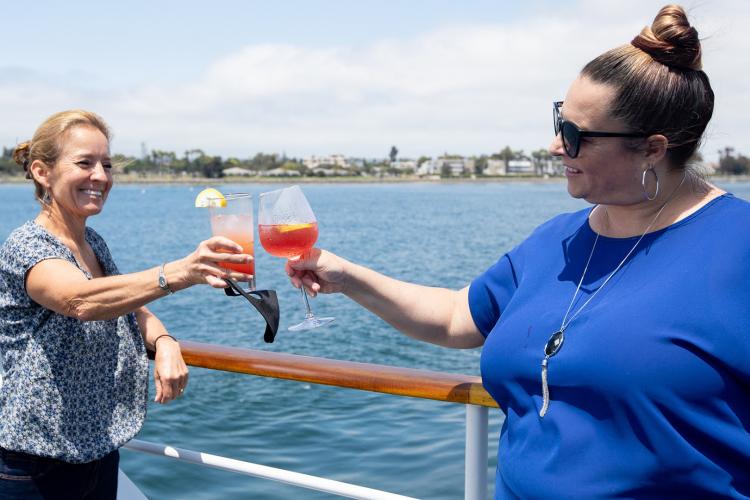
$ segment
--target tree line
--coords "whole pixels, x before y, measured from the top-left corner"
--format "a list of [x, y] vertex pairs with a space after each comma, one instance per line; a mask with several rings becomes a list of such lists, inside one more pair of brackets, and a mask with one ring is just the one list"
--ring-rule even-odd
[[[286, 155], [259, 153], [250, 158], [242, 159], [231, 157], [225, 159], [220, 156], [209, 155], [200, 149], [191, 149], [179, 154], [171, 151], [153, 150], [139, 158], [117, 154], [112, 157], [116, 172], [144, 177], [156, 175], [180, 175], [193, 177], [214, 178], [223, 177], [226, 168], [237, 167], [262, 173], [278, 169], [293, 171], [300, 175], [322, 175], [308, 168], [301, 159], [287, 157]], [[386, 173], [393, 175], [414, 173], [413, 169], [394, 168], [398, 154], [397, 146], [392, 146], [387, 157], [380, 160], [359, 160], [347, 170], [350, 175]], [[521, 150], [514, 150], [509, 145], [498, 152], [487, 155], [473, 156], [475, 173], [480, 174], [485, 170], [488, 160], [493, 159], [508, 161], [516, 159], [530, 159], [536, 164], [550, 159], [552, 155], [545, 149], [539, 149], [527, 155]], [[731, 146], [719, 151], [719, 160], [716, 173], [724, 175], [750, 175], [750, 158], [738, 153]], [[13, 148], [3, 147], [3, 152], [0, 158], [0, 175], [22, 175], [24, 170], [12, 160]], [[417, 166], [432, 158], [422, 155], [415, 162]], [[441, 158], [464, 158], [460, 155], [452, 155], [445, 153]], [[336, 168], [336, 165], [319, 165], [324, 168]]]
[[719, 150], [719, 162], [717, 172], [726, 175], [745, 175], [750, 174], [750, 158], [740, 154], [735, 155], [734, 148], [726, 147], [722, 150]]

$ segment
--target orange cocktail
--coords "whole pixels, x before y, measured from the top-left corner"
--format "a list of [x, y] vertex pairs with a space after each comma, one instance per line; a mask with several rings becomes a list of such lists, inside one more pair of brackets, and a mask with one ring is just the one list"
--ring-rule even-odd
[[308, 223], [282, 224], [259, 224], [259, 235], [260, 241], [263, 247], [268, 253], [277, 257], [289, 258], [296, 257], [311, 249], [316, 241], [318, 236], [318, 227], [317, 222], [310, 222]]
[[[254, 240], [252, 232], [253, 225], [253, 221], [252, 217], [225, 215], [219, 215], [211, 218], [212, 234], [215, 236], [223, 236], [230, 239], [242, 247], [242, 253], [254, 255]], [[253, 275], [255, 274], [254, 261], [245, 264], [227, 263], [219, 263], [223, 267], [244, 273]]]
[[[209, 205], [211, 229], [214, 236], [223, 236], [230, 239], [242, 247], [242, 253], [254, 256], [254, 222], [252, 210], [252, 197], [248, 194], [229, 194], [225, 196], [225, 201], [221, 203], [213, 203]], [[250, 289], [255, 290], [255, 264], [253, 260], [248, 263], [239, 264], [231, 263], [220, 263], [222, 267], [246, 274], [253, 275], [253, 279], [249, 283]]]

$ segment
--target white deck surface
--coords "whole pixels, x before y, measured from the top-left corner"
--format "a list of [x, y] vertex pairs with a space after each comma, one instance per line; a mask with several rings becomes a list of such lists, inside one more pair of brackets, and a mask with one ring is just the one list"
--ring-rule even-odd
[[118, 478], [118, 489], [117, 500], [147, 500], [147, 498], [125, 474], [120, 468]]

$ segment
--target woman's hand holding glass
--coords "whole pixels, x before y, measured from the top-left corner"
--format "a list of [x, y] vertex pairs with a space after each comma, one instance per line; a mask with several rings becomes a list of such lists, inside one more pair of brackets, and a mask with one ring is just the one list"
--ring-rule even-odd
[[[220, 264], [247, 264], [253, 262], [253, 255], [244, 254], [241, 246], [228, 238], [221, 236], [215, 236], [201, 242], [194, 252], [179, 261], [175, 262], [180, 277], [177, 281], [182, 281], [187, 286], [198, 284], [207, 284], [216, 288], [224, 288], [228, 285], [223, 279], [230, 278], [236, 281], [251, 282], [255, 276], [223, 267]], [[169, 267], [165, 268], [169, 271]]]
[[307, 292], [314, 298], [319, 292], [325, 294], [334, 293], [344, 293], [346, 281], [348, 275], [345, 268], [348, 262], [341, 258], [325, 250], [314, 248], [300, 256], [289, 259], [286, 264], [286, 271], [293, 285], [297, 288], [304, 286]]

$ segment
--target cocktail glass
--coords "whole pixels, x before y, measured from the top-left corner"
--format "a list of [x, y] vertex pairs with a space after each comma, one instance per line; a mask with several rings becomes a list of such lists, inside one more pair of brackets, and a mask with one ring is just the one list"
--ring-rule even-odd
[[[209, 200], [209, 208], [211, 228], [213, 236], [223, 236], [230, 239], [242, 247], [243, 253], [254, 256], [254, 226], [252, 196], [246, 193], [225, 194], [223, 199], [213, 198]], [[249, 290], [255, 290], [255, 260], [243, 264], [227, 263], [220, 263], [222, 267], [254, 276], [249, 283]]]
[[[290, 187], [261, 194], [259, 202], [259, 236], [261, 244], [266, 251], [273, 256], [285, 258], [292, 258], [300, 256], [312, 248], [318, 237], [318, 225], [314, 214], [307, 200], [299, 186]], [[322, 326], [331, 322], [336, 318], [330, 317], [316, 317], [312, 312], [304, 286], [300, 287], [306, 311], [305, 318], [301, 323], [288, 327], [290, 331], [308, 330]]]

